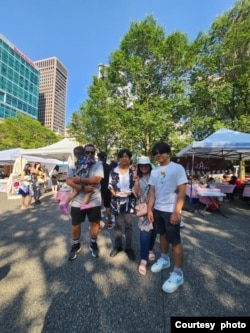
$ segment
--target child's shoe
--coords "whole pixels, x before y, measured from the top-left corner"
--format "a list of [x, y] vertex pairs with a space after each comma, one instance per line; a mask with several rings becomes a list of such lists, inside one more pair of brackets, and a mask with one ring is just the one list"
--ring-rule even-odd
[[67, 206], [65, 204], [61, 204], [63, 205], [60, 205], [60, 207], [62, 214], [67, 215], [69, 215], [69, 212]]
[[81, 210], [84, 210], [92, 208], [92, 205], [86, 204], [82, 204], [80, 207]]

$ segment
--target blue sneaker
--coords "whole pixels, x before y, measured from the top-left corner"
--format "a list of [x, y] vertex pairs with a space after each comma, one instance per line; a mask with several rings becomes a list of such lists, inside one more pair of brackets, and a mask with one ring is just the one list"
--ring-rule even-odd
[[164, 269], [168, 268], [169, 266], [170, 268], [170, 260], [165, 260], [165, 259], [161, 257], [157, 260], [158, 261], [151, 266], [151, 271], [155, 273], [157, 273]]
[[162, 286], [162, 290], [167, 293], [171, 293], [175, 291], [178, 287], [184, 283], [184, 279], [183, 274], [181, 275], [175, 272], [171, 272], [170, 275], [170, 277], [166, 280]]

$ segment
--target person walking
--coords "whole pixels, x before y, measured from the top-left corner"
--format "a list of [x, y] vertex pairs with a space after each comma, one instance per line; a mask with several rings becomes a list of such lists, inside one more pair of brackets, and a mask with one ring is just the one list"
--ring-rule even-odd
[[[147, 215], [138, 217], [138, 224], [140, 231], [140, 262], [138, 268], [139, 273], [142, 275], [146, 275], [147, 269], [147, 264], [148, 260], [152, 261], [155, 260], [155, 255], [153, 249], [155, 243], [156, 235], [154, 224], [149, 222]], [[151, 163], [149, 157], [145, 156], [138, 157], [137, 166], [137, 170], [134, 176], [134, 192], [137, 198], [137, 203], [147, 203], [148, 199], [149, 187], [148, 182], [152, 168]]]
[[151, 223], [155, 223], [156, 232], [160, 234], [160, 241], [161, 257], [151, 267], [151, 271], [155, 273], [159, 272], [164, 269], [170, 267], [169, 246], [171, 243], [174, 266], [169, 278], [162, 284], [162, 290], [167, 293], [173, 293], [184, 281], [184, 275], [182, 270], [183, 260], [183, 248], [181, 243], [180, 230], [181, 213], [184, 203], [186, 195], [186, 185], [188, 181], [183, 166], [170, 160], [170, 156], [171, 150], [169, 145], [163, 141], [154, 145], [152, 149], [152, 154], [155, 158], [159, 166], [152, 170], [149, 180], [150, 189], [149, 190], [148, 213], [148, 218]]
[[40, 162], [35, 162], [33, 167], [31, 170], [32, 180], [34, 196], [35, 204], [41, 204], [41, 202], [40, 198], [42, 194], [42, 185], [40, 185], [44, 183], [43, 177], [44, 178], [42, 169], [41, 164]]
[[133, 261], [136, 259], [134, 252], [132, 248], [133, 220], [134, 216], [133, 216], [135, 204], [136, 199], [132, 191], [134, 186], [134, 176], [133, 171], [130, 167], [130, 162], [132, 157], [132, 153], [127, 149], [121, 149], [118, 153], [118, 166], [111, 172], [109, 182], [109, 188], [111, 192], [112, 196], [111, 201], [111, 209], [115, 217], [114, 238], [114, 246], [110, 253], [110, 256], [113, 257], [117, 255], [122, 249], [122, 226], [124, 222], [125, 228], [125, 251], [129, 259]]
[[[104, 176], [102, 163], [96, 161], [90, 166], [88, 178], [82, 178], [80, 174], [66, 179], [67, 184], [79, 192], [73, 200], [72, 199], [70, 214], [71, 212], [72, 224], [71, 228], [72, 246], [69, 255], [69, 260], [75, 260], [81, 249], [80, 239], [81, 235], [81, 223], [83, 223], [87, 216], [90, 226], [89, 230], [90, 234], [90, 242], [89, 249], [93, 257], [99, 257], [99, 249], [97, 243], [97, 239], [100, 227], [101, 213], [101, 187], [100, 183]], [[86, 210], [81, 210], [81, 207], [85, 194], [91, 192], [92, 194], [89, 202], [92, 207]], [[85, 155], [90, 156], [95, 157], [96, 151], [94, 144], [88, 144], [84, 146]]]
[[51, 180], [52, 184], [52, 194], [53, 192], [54, 196], [55, 199], [58, 191], [58, 181], [59, 167], [57, 164], [51, 171], [49, 175], [50, 175]]
[[[32, 180], [31, 173], [32, 167], [30, 163], [26, 163], [20, 177], [21, 181], [23, 184], [23, 190], [22, 188], [20, 189], [21, 199], [21, 209], [28, 209], [33, 208], [32, 204], [31, 206], [32, 198], [34, 195], [32, 187]], [[27, 199], [27, 204], [26, 201], [26, 197]]]

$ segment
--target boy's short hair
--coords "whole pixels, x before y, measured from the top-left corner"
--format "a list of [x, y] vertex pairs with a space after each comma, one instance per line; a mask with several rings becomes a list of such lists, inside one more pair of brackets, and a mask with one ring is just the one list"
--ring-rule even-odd
[[152, 149], [152, 155], [156, 155], [157, 153], [161, 154], [166, 153], [170, 154], [171, 153], [171, 149], [169, 145], [167, 143], [163, 142], [159, 142], [155, 144]]
[[101, 161], [106, 162], [107, 158], [107, 154], [106, 153], [102, 151], [103, 152], [99, 152], [97, 155], [100, 159]]
[[75, 157], [78, 159], [83, 156], [84, 156], [85, 152], [84, 147], [82, 146], [78, 146], [74, 148], [73, 152]]
[[132, 156], [132, 154], [130, 150], [128, 149], [121, 149], [118, 153], [118, 158], [121, 158], [125, 153], [130, 159]]

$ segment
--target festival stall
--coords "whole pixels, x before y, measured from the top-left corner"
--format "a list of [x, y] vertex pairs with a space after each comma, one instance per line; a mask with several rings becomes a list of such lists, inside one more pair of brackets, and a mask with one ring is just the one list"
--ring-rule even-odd
[[10, 196], [14, 194], [18, 191], [18, 185], [20, 178], [20, 176], [25, 164], [29, 162], [29, 163], [33, 164], [36, 162], [40, 162], [42, 166], [48, 170], [48, 172], [58, 164], [62, 165], [64, 163], [58, 159], [48, 158], [42, 158], [42, 157], [26, 155], [27, 149], [15, 148], [17, 149], [12, 149], [0, 151], [0, 163], [4, 168], [4, 169], [8, 170], [8, 173], [5, 173], [5, 177], [0, 180], [0, 192], [6, 192]]
[[25, 153], [26, 155], [30, 155], [35, 156], [46, 158], [55, 158], [65, 162], [70, 158], [74, 159], [73, 154], [73, 149], [77, 146], [79, 146], [79, 143], [74, 140], [71, 140], [67, 138], [64, 138], [58, 142], [47, 146], [35, 149], [27, 149]]
[[[192, 188], [193, 181], [195, 161], [196, 158], [217, 159], [232, 160], [236, 160], [240, 161], [240, 165], [242, 165], [241, 162], [245, 160], [250, 160], [250, 134], [231, 130], [222, 128], [208, 137], [202, 141], [195, 141], [182, 150], [176, 154], [177, 158], [186, 157], [191, 156], [191, 186]], [[241, 166], [239, 172], [239, 177], [245, 178], [245, 170]], [[214, 169], [218, 170], [218, 167]]]

